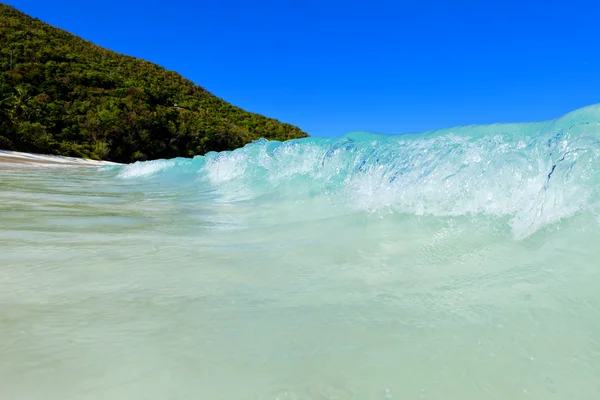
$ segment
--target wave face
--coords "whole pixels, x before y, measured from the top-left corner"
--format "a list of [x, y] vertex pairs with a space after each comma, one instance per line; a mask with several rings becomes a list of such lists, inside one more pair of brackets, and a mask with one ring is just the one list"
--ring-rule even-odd
[[[215, 201], [228, 203], [257, 201], [264, 205], [270, 202], [294, 201], [294, 212], [310, 212], [316, 198], [326, 199], [339, 213], [339, 206], [348, 211], [387, 212], [424, 216], [482, 216], [505, 217], [516, 238], [525, 237], [548, 225], [581, 212], [591, 212], [597, 215], [599, 202], [600, 164], [600, 106], [596, 105], [575, 111], [561, 118], [549, 122], [468, 126], [422, 133], [392, 136], [363, 133], [354, 133], [338, 139], [305, 139], [282, 143], [259, 140], [239, 150], [189, 159], [163, 160], [129, 165], [119, 171], [119, 176], [127, 179], [142, 178], [181, 182], [193, 179], [219, 193]], [[278, 215], [277, 220], [287, 217]]]
[[538, 123], [473, 126], [394, 136], [355, 133], [336, 139], [309, 138], [282, 143], [260, 140], [238, 150], [187, 159], [182, 158], [96, 168], [0, 165], [0, 394], [0, 398], [53, 399], [154, 399], [179, 398], [232, 399], [598, 399], [600, 390], [600, 105], [580, 109], [556, 120]]

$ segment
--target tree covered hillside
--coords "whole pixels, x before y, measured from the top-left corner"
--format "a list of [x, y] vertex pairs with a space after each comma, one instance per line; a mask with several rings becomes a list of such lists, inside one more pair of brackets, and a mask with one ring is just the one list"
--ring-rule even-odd
[[122, 162], [182, 156], [187, 157], [208, 152], [234, 149], [261, 137], [273, 140], [283, 140], [308, 136], [297, 127], [242, 110], [211, 94], [199, 86], [177, 74], [152, 63], [106, 50], [71, 34], [34, 19], [7, 5], [0, 4], [0, 149], [84, 157]]

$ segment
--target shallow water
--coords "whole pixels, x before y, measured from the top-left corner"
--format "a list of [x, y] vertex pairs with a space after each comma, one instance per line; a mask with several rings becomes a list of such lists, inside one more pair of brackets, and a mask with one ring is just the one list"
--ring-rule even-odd
[[336, 139], [310, 139], [281, 143], [260, 141], [234, 152], [104, 168], [0, 166], [0, 399], [578, 399], [600, 399], [600, 107], [593, 105], [551, 122], [467, 127], [411, 135], [382, 136], [359, 133]]

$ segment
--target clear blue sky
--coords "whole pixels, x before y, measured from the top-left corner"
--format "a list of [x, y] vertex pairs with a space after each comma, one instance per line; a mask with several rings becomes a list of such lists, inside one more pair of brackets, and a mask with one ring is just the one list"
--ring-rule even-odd
[[552, 118], [586, 105], [600, 102], [600, 6], [591, 1], [416, 1], [259, 0], [99, 1], [69, 0], [1, 0], [27, 13], [109, 49], [146, 59], [178, 72], [222, 98], [240, 107], [298, 125], [313, 136], [335, 136], [356, 130], [384, 133], [398, 133], [473, 123], [529, 121]]

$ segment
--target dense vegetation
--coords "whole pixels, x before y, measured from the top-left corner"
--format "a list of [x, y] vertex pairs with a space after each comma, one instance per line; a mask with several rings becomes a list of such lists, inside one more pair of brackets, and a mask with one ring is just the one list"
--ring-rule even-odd
[[0, 4], [0, 149], [75, 156], [124, 162], [181, 156], [187, 157], [208, 152], [233, 149], [259, 138], [282, 140], [307, 136], [299, 128], [240, 109], [211, 94], [199, 86], [175, 73], [143, 60], [109, 51], [73, 35], [32, 18], [9, 6]]

